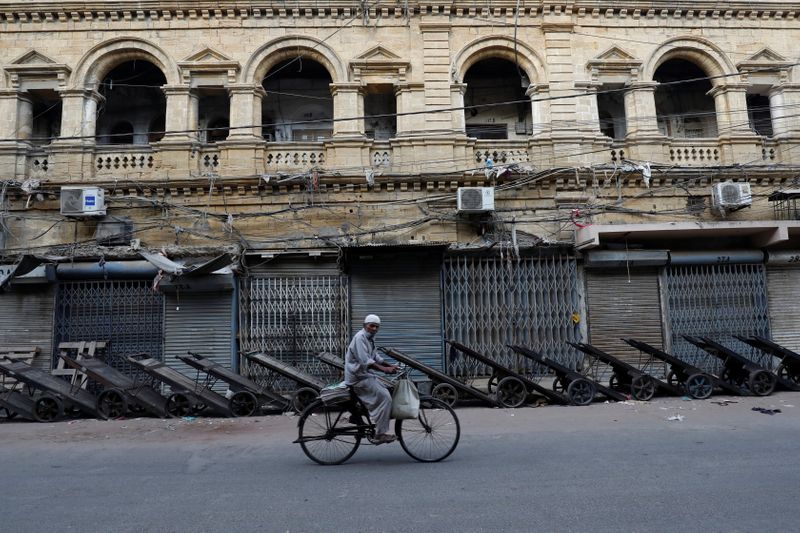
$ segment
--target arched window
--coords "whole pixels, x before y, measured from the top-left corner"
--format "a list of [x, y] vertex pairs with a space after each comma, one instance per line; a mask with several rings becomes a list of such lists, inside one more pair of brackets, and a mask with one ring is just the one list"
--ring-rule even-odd
[[489, 58], [477, 62], [469, 68], [464, 77], [467, 87], [464, 98], [466, 131], [467, 136], [482, 139], [507, 139], [524, 138], [531, 135], [533, 127], [530, 98], [525, 94], [529, 84], [527, 76], [512, 61], [496, 58]]
[[166, 114], [166, 99], [161, 87], [167, 82], [164, 74], [152, 63], [140, 59], [125, 62], [111, 70], [104, 78], [98, 90], [106, 99], [98, 112], [97, 131], [98, 144], [121, 144], [111, 130], [123, 121], [132, 127], [130, 138], [125, 144], [147, 144], [159, 135], [155, 131], [163, 132], [164, 128], [153, 128], [152, 125], [163, 119]]
[[663, 134], [677, 138], [717, 137], [716, 111], [713, 97], [707, 94], [712, 89], [712, 85], [705, 72], [692, 62], [682, 59], [670, 59], [659, 66], [654, 75], [654, 80], [660, 83], [655, 92], [655, 103], [659, 129]]
[[327, 139], [332, 136], [333, 101], [329, 86], [332, 81], [331, 74], [319, 63], [306, 57], [287, 59], [275, 65], [266, 74], [262, 83], [267, 94], [262, 103], [262, 120], [264, 137], [269, 141], [294, 141], [309, 142]]

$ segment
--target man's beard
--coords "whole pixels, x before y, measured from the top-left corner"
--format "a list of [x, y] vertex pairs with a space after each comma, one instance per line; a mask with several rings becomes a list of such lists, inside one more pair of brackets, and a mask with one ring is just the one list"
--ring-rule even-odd
[[366, 335], [368, 339], [372, 340], [374, 337], [376, 333], [374, 332], [372, 332], [366, 331]]

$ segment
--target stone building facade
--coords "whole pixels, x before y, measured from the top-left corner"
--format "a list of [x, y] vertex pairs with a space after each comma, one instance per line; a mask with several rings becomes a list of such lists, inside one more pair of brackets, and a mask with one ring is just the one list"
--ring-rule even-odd
[[[678, 350], [681, 344], [681, 295], [712, 291], [691, 309], [721, 309], [713, 280], [740, 277], [764, 294], [756, 310], [709, 324], [699, 319], [685, 331], [714, 334], [784, 332], [793, 344], [792, 328], [768, 290], [767, 276], [791, 288], [799, 278], [790, 268], [800, 246], [797, 172], [800, 165], [800, 77], [793, 41], [800, 36], [800, 5], [784, 2], [451, 2], [130, 2], [119, 2], [0, 2], [0, 158], [4, 263], [13, 266], [23, 255], [42, 255], [56, 274], [45, 276], [55, 291], [51, 342], [74, 338], [64, 297], [74, 279], [65, 264], [99, 265], [84, 280], [114, 280], [105, 264], [128, 262], [120, 277], [151, 280], [150, 269], [136, 270], [142, 250], [161, 250], [176, 261], [196, 264], [224, 252], [236, 257], [235, 279], [225, 291], [226, 342], [234, 356], [241, 347], [273, 350], [312, 368], [308, 354], [319, 349], [339, 350], [362, 312], [378, 308], [396, 318], [396, 344], [455, 372], [475, 372], [475, 366], [451, 361], [442, 339], [455, 336], [512, 364], [506, 341], [528, 342], [574, 363], [579, 357], [563, 340], [610, 342], [610, 336], [646, 331], [654, 343]], [[96, 187], [104, 192], [105, 215], [63, 213], [64, 187]], [[191, 292], [192, 282], [177, 274], [161, 305], [168, 339], [170, 310]], [[620, 294], [619, 308], [605, 309], [603, 288], [642, 278], [630, 301]], [[458, 209], [472, 186], [493, 195], [492, 209]], [[675, 275], [693, 279], [692, 265], [709, 265], [699, 285], [677, 290]], [[198, 309], [217, 299], [196, 297]], [[419, 347], [407, 340], [421, 330]]]

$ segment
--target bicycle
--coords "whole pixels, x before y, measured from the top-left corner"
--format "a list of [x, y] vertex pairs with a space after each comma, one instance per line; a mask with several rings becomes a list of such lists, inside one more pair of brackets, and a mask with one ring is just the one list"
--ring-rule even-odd
[[[375, 426], [370, 420], [368, 410], [350, 385], [338, 393], [316, 400], [304, 410], [298, 422], [299, 436], [294, 442], [300, 444], [304, 452], [311, 460], [323, 465], [335, 465], [343, 463], [352, 457], [364, 438], [375, 446]], [[415, 460], [422, 462], [438, 462], [450, 456], [457, 446], [460, 436], [460, 422], [450, 406], [438, 399], [428, 396], [421, 396], [418, 418], [395, 421], [395, 433], [404, 451]], [[412, 369], [406, 368], [399, 374], [397, 379], [404, 379]]]

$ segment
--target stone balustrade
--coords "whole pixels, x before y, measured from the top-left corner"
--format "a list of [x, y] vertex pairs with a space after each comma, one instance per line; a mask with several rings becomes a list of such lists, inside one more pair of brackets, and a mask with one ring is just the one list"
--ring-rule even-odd
[[530, 155], [528, 151], [528, 145], [527, 141], [498, 140], [478, 140], [475, 144], [475, 158], [474, 162], [480, 165], [485, 164], [490, 156], [495, 164], [503, 164], [526, 163], [530, 161]]
[[291, 143], [270, 143], [266, 149], [265, 160], [266, 167], [268, 171], [294, 171], [308, 169], [316, 167], [323, 167], [326, 161], [325, 150], [322, 142], [298, 143], [293, 142]]
[[720, 153], [719, 144], [716, 139], [672, 139], [667, 146], [667, 152], [671, 163], [682, 166], [697, 166], [716, 165], [720, 164]]
[[97, 177], [113, 176], [117, 177], [132, 174], [138, 175], [151, 173], [159, 168], [159, 163], [158, 153], [145, 146], [133, 146], [129, 148], [115, 146], [113, 147], [97, 147], [94, 156], [95, 167], [94, 172]]

